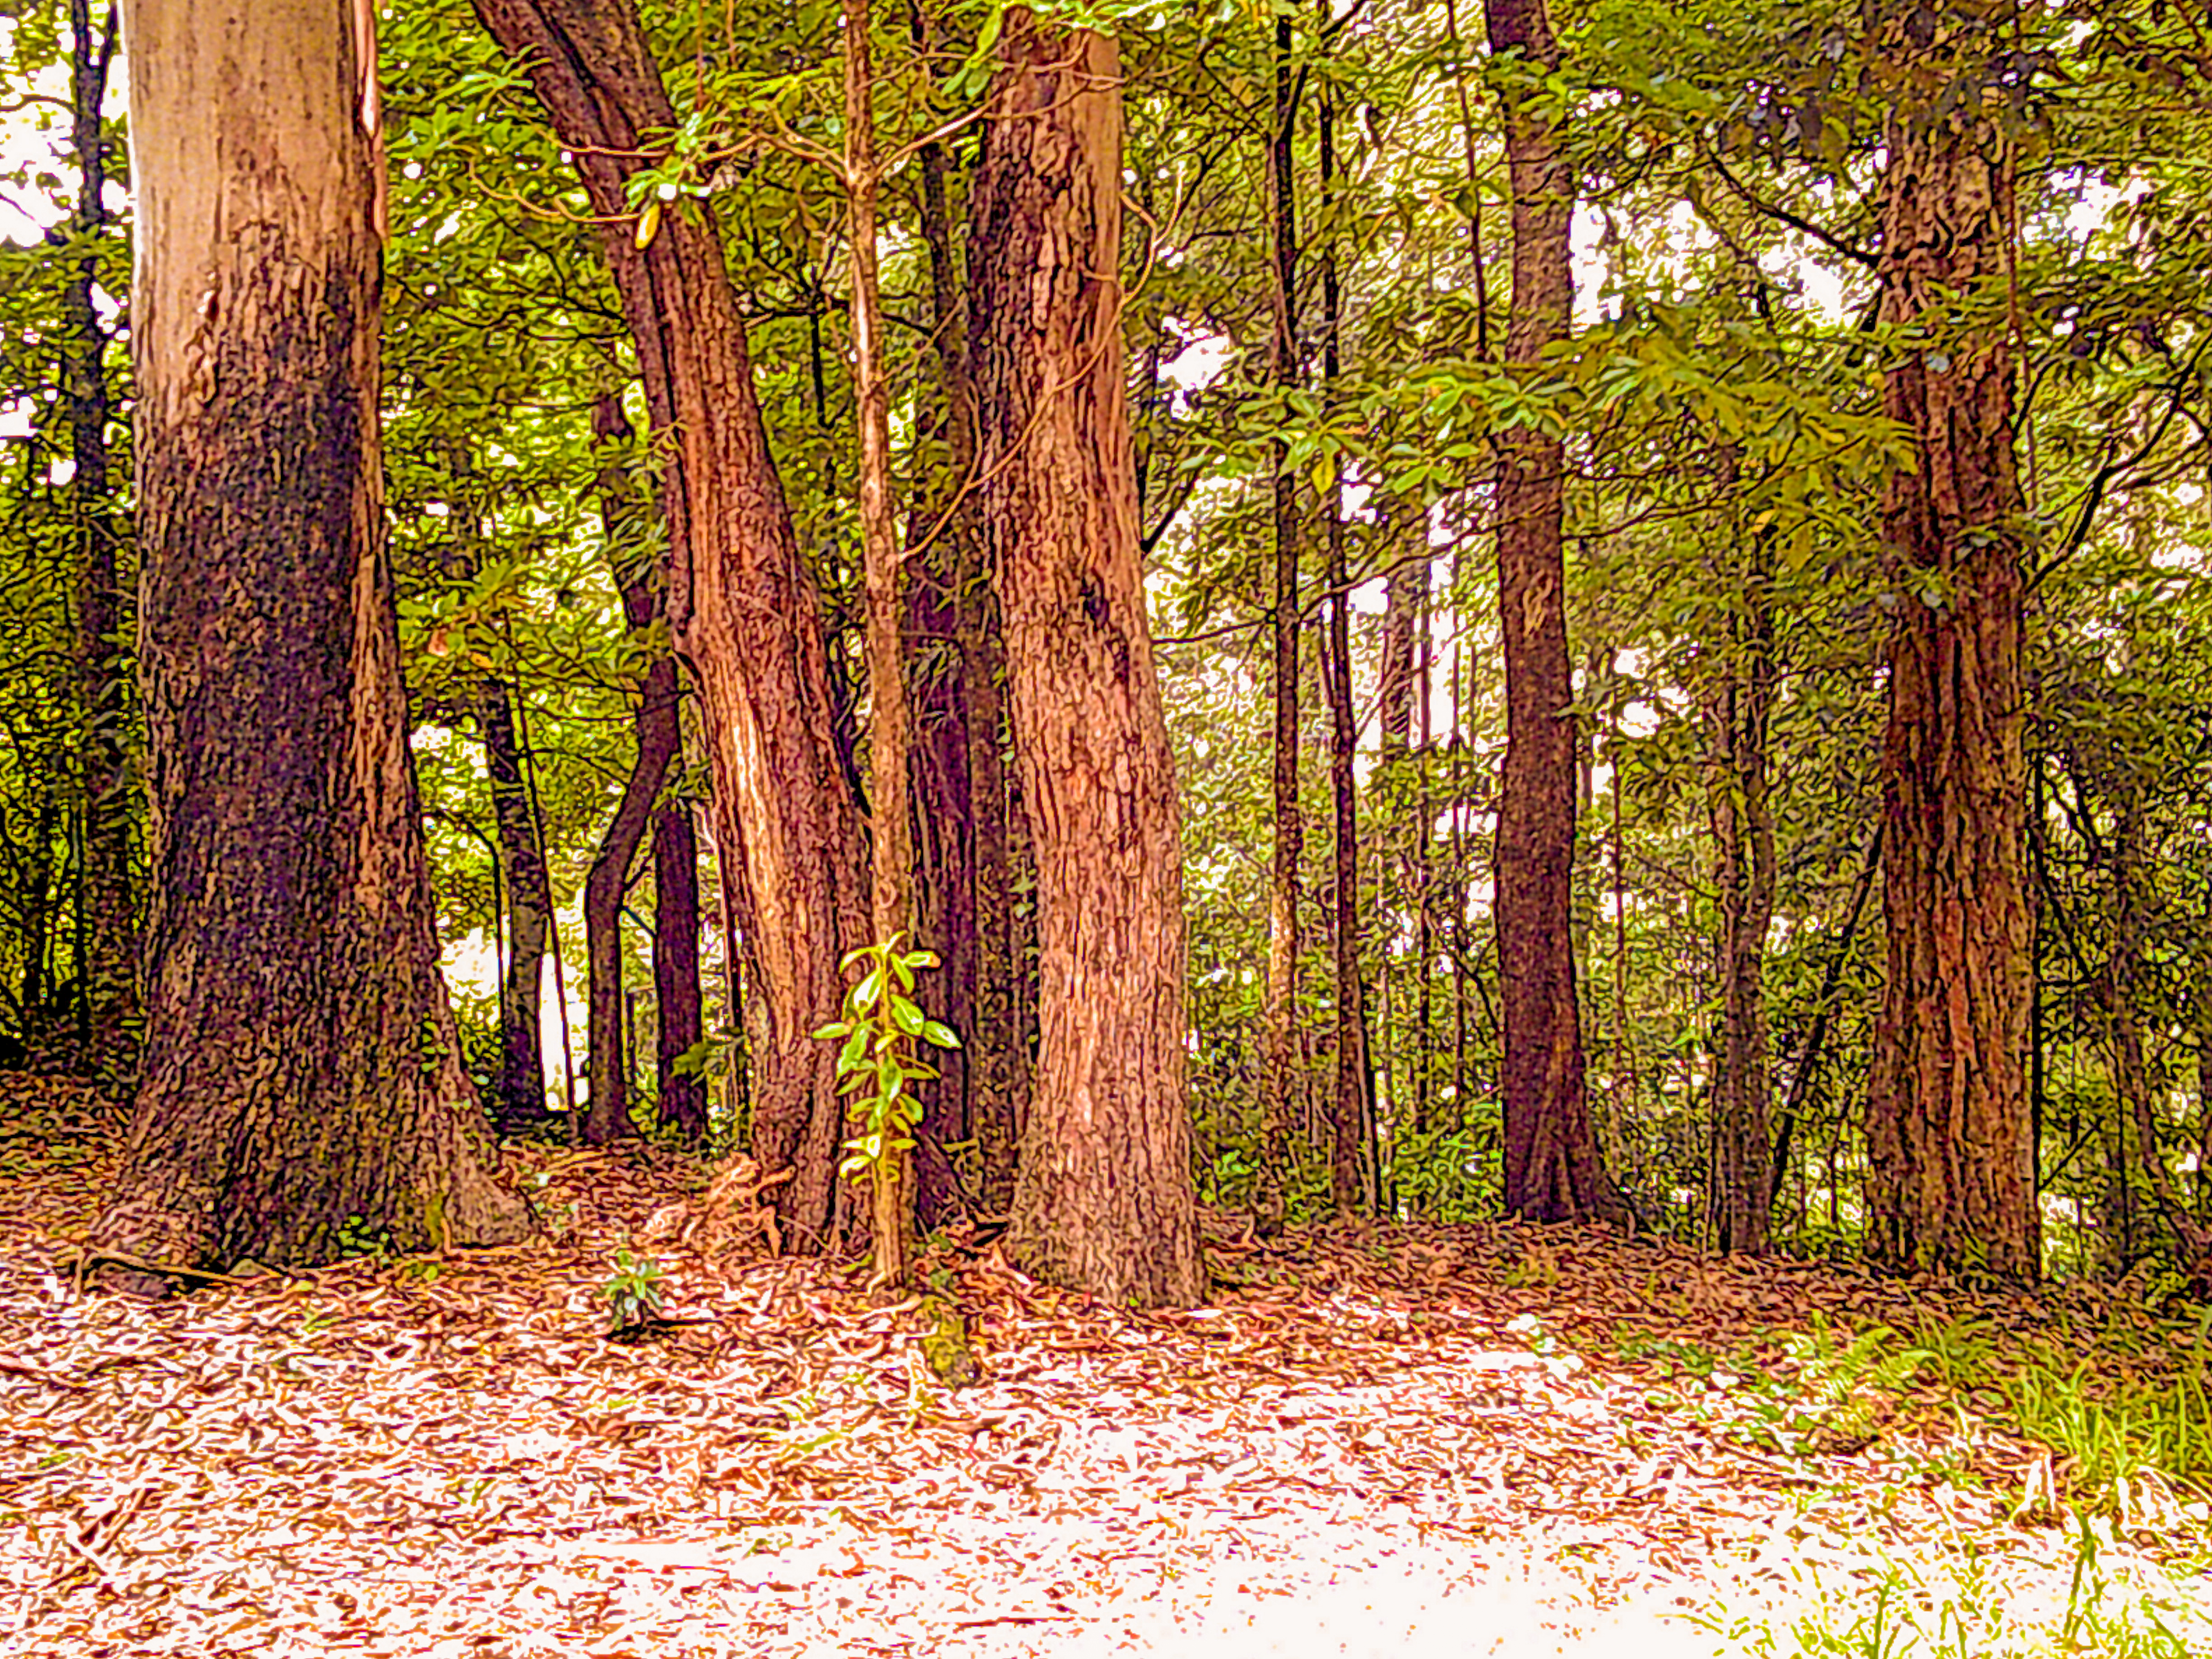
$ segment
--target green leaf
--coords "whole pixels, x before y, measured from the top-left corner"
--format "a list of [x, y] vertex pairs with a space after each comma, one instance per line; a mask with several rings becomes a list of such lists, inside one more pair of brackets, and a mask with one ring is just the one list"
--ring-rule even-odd
[[934, 1020], [926, 1020], [919, 1034], [928, 1042], [939, 1048], [957, 1049], [961, 1047], [958, 1038], [951, 1028], [944, 1024]]
[[826, 1024], [812, 1033], [813, 1040], [829, 1040], [843, 1038], [848, 1036], [852, 1029], [850, 1023], [841, 1021]]
[[855, 1026], [852, 1030], [837, 1060], [836, 1071], [841, 1074], [858, 1072], [863, 1065], [870, 1033], [866, 1026]]
[[890, 999], [890, 1010], [893, 1022], [900, 1032], [910, 1037], [922, 1035], [927, 1023], [921, 1009], [909, 1000], [894, 994]]

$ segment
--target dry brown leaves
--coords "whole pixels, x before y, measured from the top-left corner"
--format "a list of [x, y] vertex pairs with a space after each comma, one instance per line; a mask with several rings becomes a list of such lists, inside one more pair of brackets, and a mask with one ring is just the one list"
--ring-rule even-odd
[[[1225, 1283], [1212, 1306], [1138, 1318], [1031, 1282], [986, 1250], [933, 1257], [970, 1317], [984, 1384], [948, 1395], [922, 1367], [916, 1304], [871, 1307], [856, 1270], [768, 1255], [749, 1166], [700, 1195], [694, 1168], [656, 1153], [513, 1152], [555, 1236], [537, 1246], [399, 1264], [357, 1261], [155, 1304], [77, 1293], [58, 1263], [96, 1206], [117, 1124], [83, 1093], [12, 1081], [0, 1112], [0, 1647], [20, 1654], [449, 1656], [1159, 1652], [1240, 1638], [1248, 1652], [1551, 1652], [1626, 1601], [1647, 1611], [1698, 1598], [1700, 1572], [1873, 1527], [1948, 1544], [2002, 1525], [2002, 1504], [1916, 1480], [1903, 1430], [1850, 1459], [1775, 1457], [1704, 1421], [1649, 1408], [1649, 1373], [1612, 1355], [1624, 1330], [1725, 1346], [1802, 1318], [1808, 1302], [1879, 1317], [1904, 1311], [1901, 1291], [1800, 1269], [1749, 1268], [1593, 1236], [1384, 1228], [1261, 1248], [1218, 1228], [1210, 1255]], [[670, 1323], [649, 1343], [609, 1342], [603, 1288], [622, 1246], [659, 1261]], [[2017, 1448], [1970, 1448], [2001, 1468]]]

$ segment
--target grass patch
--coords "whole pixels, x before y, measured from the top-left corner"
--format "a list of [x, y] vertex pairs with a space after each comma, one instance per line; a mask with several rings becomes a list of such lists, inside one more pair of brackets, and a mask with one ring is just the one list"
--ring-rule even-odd
[[2203, 1588], [2138, 1556], [2118, 1556], [2100, 1522], [2078, 1521], [2070, 1574], [2002, 1572], [1986, 1557], [1932, 1563], [1880, 1556], [1863, 1568], [1794, 1569], [1779, 1611], [1714, 1608], [1688, 1618], [1716, 1638], [1715, 1653], [1763, 1659], [2191, 1659], [2212, 1650], [2212, 1619], [2207, 1619]]

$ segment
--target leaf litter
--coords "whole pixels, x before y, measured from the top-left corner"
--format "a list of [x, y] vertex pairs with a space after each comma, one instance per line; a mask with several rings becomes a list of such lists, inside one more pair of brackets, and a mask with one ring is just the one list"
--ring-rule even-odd
[[[87, 1090], [0, 1077], [0, 1653], [82, 1656], [351, 1654], [490, 1659], [543, 1656], [1274, 1654], [1711, 1653], [1716, 1639], [1680, 1616], [1723, 1605], [1787, 1613], [1808, 1583], [1866, 1583], [1887, 1556], [2006, 1561], [2027, 1595], [2065, 1578], [2063, 1537], [2014, 1522], [2040, 1453], [1957, 1414], [1899, 1410], [1857, 1431], [1778, 1445], [1740, 1402], [1729, 1371], [1818, 1316], [1893, 1325], [1960, 1312], [1955, 1295], [1795, 1264], [1732, 1262], [1589, 1231], [1372, 1225], [1259, 1243], [1237, 1217], [1206, 1217], [1212, 1304], [1140, 1316], [1033, 1282], [963, 1230], [921, 1264], [968, 1319], [982, 1380], [947, 1390], [924, 1364], [922, 1299], [872, 1305], [861, 1267], [773, 1255], [757, 1171], [740, 1158], [716, 1176], [654, 1149], [508, 1151], [551, 1236], [532, 1245], [394, 1262], [371, 1256], [151, 1303], [81, 1291], [70, 1266], [120, 1146], [118, 1116]], [[617, 1250], [652, 1257], [661, 1271], [659, 1316], [611, 1341], [605, 1289]], [[1984, 1316], [2029, 1322], [2036, 1304], [1980, 1299]]]

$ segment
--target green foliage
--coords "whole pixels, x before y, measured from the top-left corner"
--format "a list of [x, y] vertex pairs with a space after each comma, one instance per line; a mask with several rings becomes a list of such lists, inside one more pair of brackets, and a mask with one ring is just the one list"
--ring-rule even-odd
[[340, 1259], [364, 1258], [380, 1268], [393, 1260], [389, 1229], [371, 1223], [359, 1213], [350, 1214], [336, 1230], [332, 1238], [336, 1255]]
[[918, 1042], [946, 1050], [960, 1047], [951, 1028], [927, 1016], [913, 998], [915, 971], [939, 965], [933, 951], [899, 950], [902, 934], [889, 939], [849, 951], [840, 964], [845, 973], [860, 969], [860, 978], [847, 991], [842, 1018], [813, 1032], [816, 1039], [840, 1042], [836, 1065], [841, 1092], [857, 1121], [859, 1133], [847, 1142], [839, 1175], [858, 1180], [878, 1170], [890, 1155], [910, 1149], [921, 1109], [911, 1083], [937, 1076], [935, 1070], [916, 1058]]
[[2185, 1577], [2142, 1559], [2111, 1560], [2111, 1536], [2086, 1517], [2077, 1522], [2062, 1609], [2040, 1584], [2027, 1594], [1986, 1556], [1954, 1554], [1940, 1565], [1881, 1556], [1830, 1573], [1814, 1565], [1793, 1568], [1787, 1601], [1799, 1611], [1774, 1613], [1715, 1606], [1689, 1616], [1689, 1622], [1726, 1641], [1728, 1651], [1770, 1659], [2192, 1659], [2212, 1637], [2201, 1597]]
[[653, 1257], [635, 1255], [627, 1247], [616, 1250], [612, 1271], [601, 1285], [600, 1294], [608, 1305], [611, 1333], [631, 1331], [660, 1316], [664, 1304], [665, 1271]]
[[2212, 1392], [2200, 1349], [2194, 1366], [2143, 1376], [2101, 1375], [2099, 1363], [2046, 1347], [2003, 1382], [2005, 1401], [2021, 1432], [2049, 1447], [2064, 1461], [2069, 1486], [2079, 1499], [2095, 1509], [2127, 1515], [2146, 1502], [2154, 1508], [2161, 1488], [2212, 1498]]

